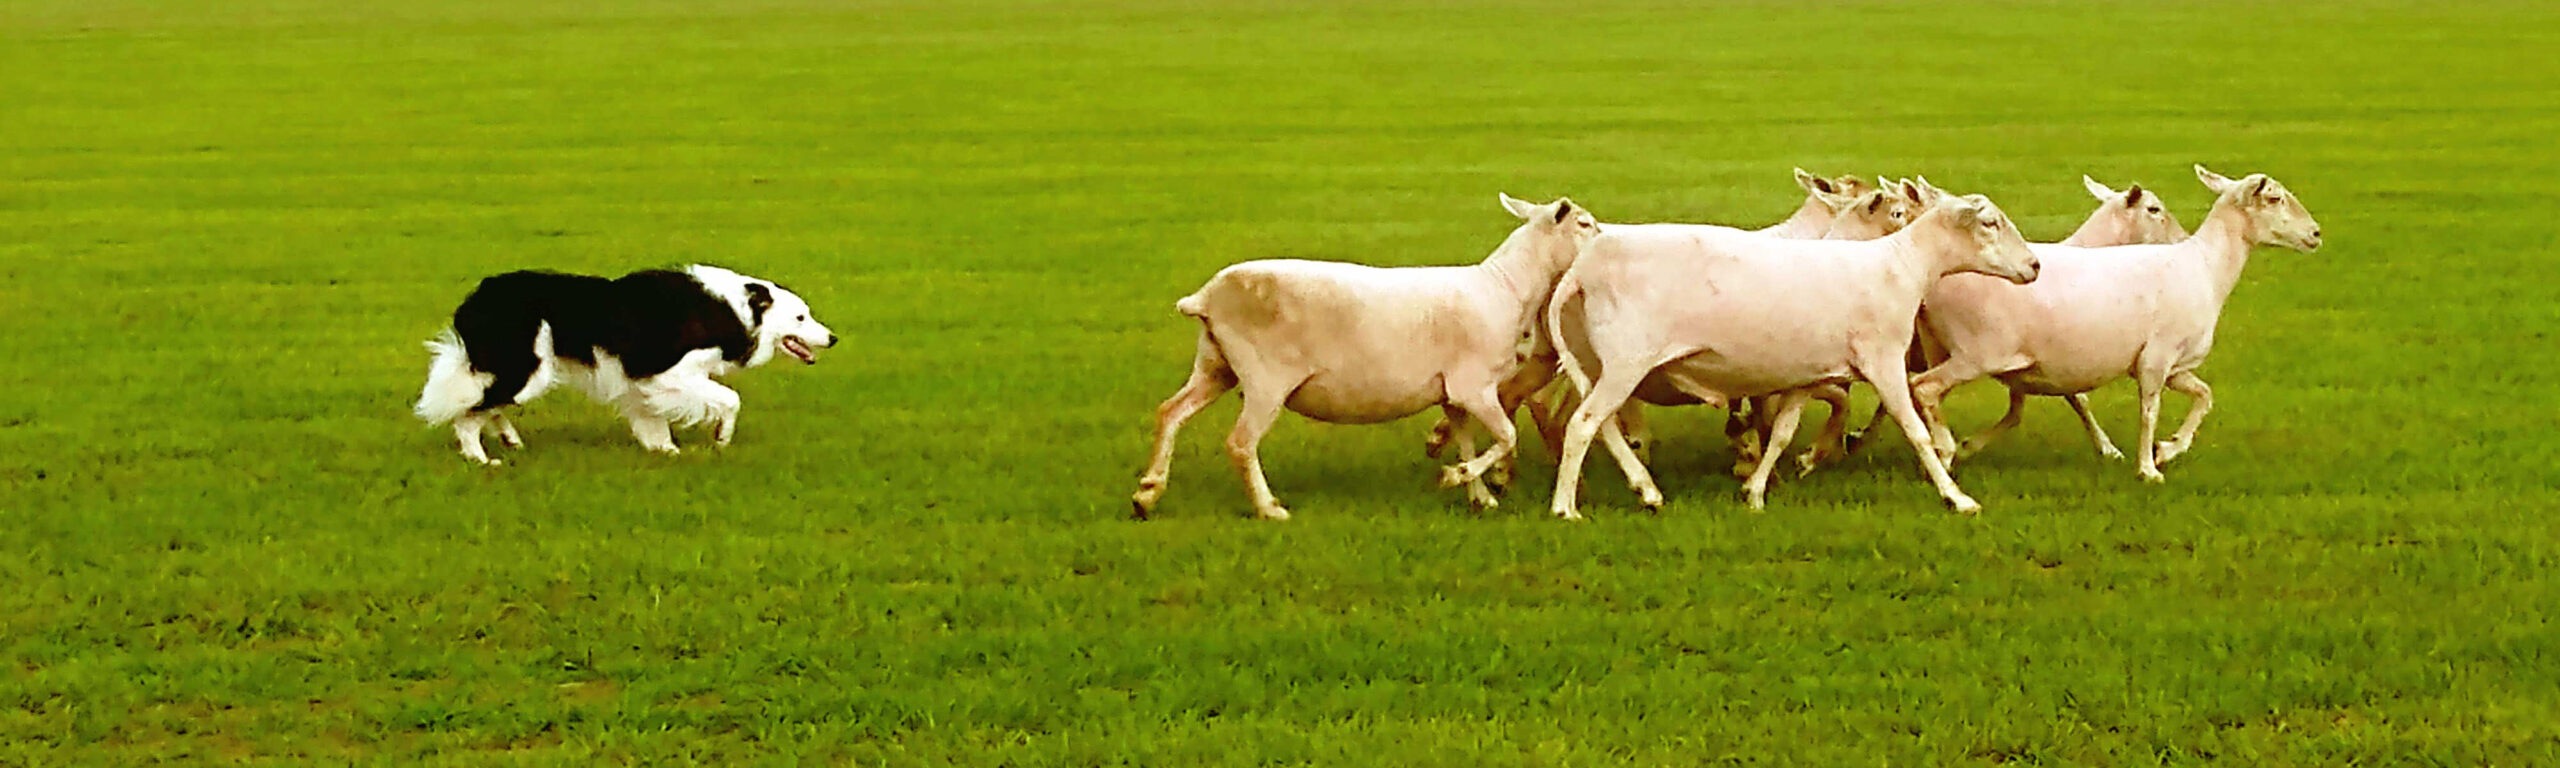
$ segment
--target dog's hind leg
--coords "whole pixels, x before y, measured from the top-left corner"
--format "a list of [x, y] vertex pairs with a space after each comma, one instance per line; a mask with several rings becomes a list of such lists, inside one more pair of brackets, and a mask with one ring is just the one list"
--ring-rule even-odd
[[493, 411], [475, 410], [456, 418], [453, 425], [460, 453], [467, 459], [479, 464], [493, 466], [502, 463], [488, 456], [481, 440], [483, 428], [495, 417]]
[[490, 421], [497, 429], [503, 445], [511, 449], [521, 449], [524, 444], [520, 435], [512, 423], [503, 412], [492, 410], [487, 412]]

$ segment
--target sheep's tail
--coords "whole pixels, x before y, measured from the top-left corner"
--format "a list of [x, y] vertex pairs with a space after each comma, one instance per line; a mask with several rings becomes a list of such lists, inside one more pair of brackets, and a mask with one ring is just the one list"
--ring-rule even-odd
[[1592, 389], [1593, 383], [1579, 362], [1563, 334], [1562, 319], [1567, 302], [1582, 291], [1575, 269], [1568, 268], [1558, 281], [1547, 306], [1544, 320], [1550, 343], [1559, 357], [1560, 366], [1574, 387], [1578, 396], [1587, 397]]
[[1206, 318], [1206, 308], [1201, 293], [1195, 292], [1177, 301], [1174, 306], [1179, 313], [1197, 318]]
[[467, 349], [455, 332], [448, 328], [424, 344], [433, 357], [427, 379], [420, 397], [413, 409], [415, 416], [431, 425], [443, 424], [463, 415], [481, 401], [488, 382], [484, 381], [485, 374], [476, 374], [471, 368]]

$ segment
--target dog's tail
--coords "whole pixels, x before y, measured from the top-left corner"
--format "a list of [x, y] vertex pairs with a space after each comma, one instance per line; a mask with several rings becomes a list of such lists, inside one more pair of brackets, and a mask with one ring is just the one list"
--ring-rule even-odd
[[431, 425], [444, 424], [467, 413], [480, 403], [493, 377], [472, 369], [466, 347], [454, 331], [448, 328], [424, 344], [433, 356], [427, 378], [420, 397], [413, 409], [416, 416]]

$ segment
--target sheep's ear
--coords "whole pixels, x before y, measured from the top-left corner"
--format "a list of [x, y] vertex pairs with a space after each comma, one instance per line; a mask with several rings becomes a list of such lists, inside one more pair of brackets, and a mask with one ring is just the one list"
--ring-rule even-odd
[[1809, 193], [1828, 209], [1834, 212], [1847, 210], [1859, 203], [1856, 195], [1815, 190]]
[[2084, 174], [2083, 178], [2084, 186], [2093, 197], [2101, 201], [2111, 200], [2116, 196], [2116, 192], [2105, 185]]
[[1882, 191], [1871, 193], [1866, 197], [1865, 209], [1867, 213], [1872, 214], [1876, 212], [1886, 200], [1886, 194]]
[[1978, 195], [1966, 195], [1964, 196], [1949, 196], [1944, 199], [1946, 204], [1953, 208], [1955, 213], [1959, 214], [1962, 220], [1968, 222], [1982, 220], [1989, 205], [1988, 198]]
[[1554, 203], [1555, 209], [1553, 223], [1563, 223], [1574, 210], [1574, 203], [1568, 198], [1560, 198]]
[[2253, 175], [2255, 183], [2251, 188], [2249, 194], [2253, 196], [2261, 195], [2265, 193], [2271, 179], [2261, 174]]
[[1950, 197], [1945, 191], [1932, 185], [1924, 176], [1917, 176], [1912, 181], [1916, 184], [1915, 188], [1921, 195], [1914, 199], [1926, 204], [1932, 204], [1939, 200]]
[[1794, 172], [1797, 183], [1809, 193], [1819, 195], [1834, 194], [1838, 192], [1834, 184], [1829, 180], [1811, 173], [1797, 166]]
[[1512, 197], [1504, 193], [1498, 193], [1499, 199], [1502, 206], [1516, 217], [1525, 220], [1529, 219], [1536, 215], [1536, 205]]
[[2229, 189], [2233, 184], [2232, 180], [2207, 169], [2199, 163], [2194, 166], [2194, 170], [2200, 182], [2209, 189], [2219, 194]]
[[1896, 183], [1892, 189], [1900, 194], [1906, 199], [1917, 205], [1926, 205], [1928, 200], [1922, 190], [1910, 180], [1903, 180]]
[[2126, 208], [2137, 207], [2141, 205], [2144, 191], [2137, 183], [2128, 187], [2124, 194]]

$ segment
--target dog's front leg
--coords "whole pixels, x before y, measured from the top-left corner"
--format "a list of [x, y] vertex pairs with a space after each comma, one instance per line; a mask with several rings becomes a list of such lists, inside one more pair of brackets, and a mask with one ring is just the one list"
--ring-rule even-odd
[[672, 437], [672, 428], [664, 417], [649, 413], [635, 412], [627, 415], [634, 436], [646, 450], [671, 455], [681, 452]]

